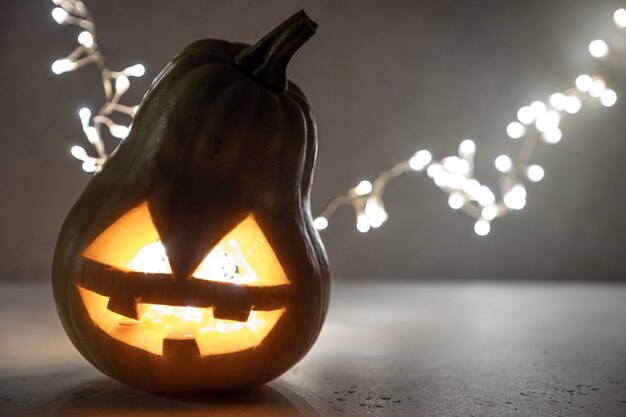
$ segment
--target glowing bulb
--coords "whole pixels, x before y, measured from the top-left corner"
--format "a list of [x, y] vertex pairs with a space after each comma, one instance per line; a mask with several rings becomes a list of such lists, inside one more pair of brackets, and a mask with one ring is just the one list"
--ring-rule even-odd
[[459, 173], [451, 173], [447, 176], [446, 181], [446, 185], [448, 188], [455, 189], [462, 189], [464, 186], [466, 179], [464, 175]]
[[506, 155], [499, 155], [495, 160], [495, 166], [497, 170], [503, 173], [509, 172], [512, 168], [513, 165], [511, 159]]
[[482, 218], [486, 219], [484, 220], [490, 221], [496, 218], [497, 214], [497, 207], [495, 206], [487, 206], [482, 209], [481, 214]]
[[368, 194], [372, 191], [372, 185], [369, 181], [365, 180], [362, 180], [354, 189], [354, 191], [357, 196], [362, 196]]
[[584, 74], [581, 75], [580, 75], [576, 78], [575, 83], [577, 89], [582, 92], [588, 92], [591, 87], [593, 83], [593, 82], [592, 78], [588, 75]]
[[626, 28], [626, 10], [623, 8], [619, 8], [621, 9], [616, 10], [613, 16], [614, 21], [617, 26], [621, 28]]
[[537, 165], [530, 165], [527, 169], [527, 176], [529, 180], [534, 182], [538, 182], [542, 180], [544, 176], [544, 170], [541, 166]]
[[62, 24], [66, 22], [67, 18], [69, 17], [69, 13], [60, 7], [55, 7], [52, 11], [51, 13], [53, 18], [58, 24]]
[[109, 128], [111, 135], [117, 138], [122, 139], [126, 138], [131, 130], [128, 127], [120, 125], [114, 124], [110, 126], [109, 127]]
[[562, 136], [562, 134], [561, 130], [557, 128], [544, 133], [543, 135], [544, 141], [551, 144], [555, 144], [557, 143], [561, 140]]
[[526, 125], [527, 125], [531, 124], [534, 120], [534, 113], [530, 106], [525, 106], [521, 108], [520, 108], [517, 113], [517, 117], [520, 122]]
[[504, 195], [503, 200], [504, 204], [511, 209], [518, 210], [522, 209], [526, 203], [526, 190], [521, 184], [517, 184], [509, 191]]
[[372, 197], [367, 200], [364, 212], [368, 219], [368, 221], [371, 227], [376, 228], [380, 227], [388, 218], [388, 216], [380, 201], [377, 197]]
[[438, 163], [433, 163], [428, 166], [427, 171], [426, 171], [428, 176], [433, 179], [441, 174], [445, 174], [445, 171], [442, 166]]
[[559, 125], [560, 119], [559, 115], [557, 111], [551, 110], [539, 116], [536, 121], [536, 126], [539, 131], [543, 133], [557, 129]]
[[100, 137], [95, 127], [91, 126], [87, 126], [82, 128], [87, 138], [90, 143], [95, 144], [99, 142], [100, 141]]
[[458, 173], [465, 174], [469, 173], [470, 168], [469, 163], [465, 160], [455, 156], [451, 156], [443, 159], [441, 162], [446, 171], [450, 173]]
[[517, 139], [522, 137], [526, 134], [526, 129], [524, 125], [518, 122], [512, 122], [510, 123], [509, 123], [506, 129], [508, 136], [513, 139]]
[[526, 188], [521, 184], [517, 184], [511, 189], [511, 193], [523, 198], [526, 198]]
[[600, 100], [603, 106], [609, 107], [613, 106], [616, 103], [617, 99], [617, 95], [614, 90], [608, 89], [601, 93]]
[[575, 96], [569, 96], [566, 98], [565, 105], [565, 111], [571, 114], [574, 114], [580, 111], [582, 104], [579, 98]]
[[467, 161], [462, 159], [459, 164], [458, 167], [458, 172], [463, 175], [469, 175], [470, 170], [470, 166], [468, 162]]
[[449, 195], [448, 203], [451, 208], [456, 210], [462, 208], [465, 204], [466, 200], [462, 193], [454, 192]]
[[416, 171], [419, 171], [423, 169], [432, 161], [432, 156], [430, 152], [426, 150], [420, 150], [413, 155], [409, 160], [409, 164], [412, 169]]
[[68, 59], [62, 58], [64, 59], [59, 59], [54, 62], [51, 67], [52, 72], [57, 75], [66, 72], [74, 70], [76, 68], [76, 64], [72, 61]]
[[78, 36], [78, 42], [82, 45], [87, 48], [91, 48], [94, 44], [94, 41], [93, 37], [91, 33], [87, 31], [82, 31]]
[[314, 227], [318, 230], [325, 230], [328, 226], [328, 220], [324, 217], [317, 217], [313, 222]]
[[81, 121], [82, 126], [88, 126], [90, 121], [91, 116], [91, 112], [88, 108], [84, 107], [79, 110], [79, 117]]
[[546, 107], [544, 103], [540, 101], [534, 101], [534, 102], [530, 104], [530, 107], [535, 117], [536, 117], [542, 114], [546, 111]]
[[593, 40], [589, 45], [589, 51], [591, 55], [597, 58], [602, 58], [606, 56], [608, 54], [609, 50], [608, 45], [602, 40], [596, 39], [598, 40]]
[[97, 169], [97, 164], [95, 159], [94, 158], [90, 158], [85, 160], [82, 164], [82, 169], [86, 172], [90, 172], [88, 173], [95, 172]]
[[477, 200], [481, 206], [487, 206], [491, 205], [495, 203], [495, 196], [491, 190], [486, 186], [482, 186], [481, 185], [477, 196]]
[[79, 146], [72, 146], [71, 150], [70, 151], [72, 156], [79, 160], [83, 161], [88, 158], [88, 157], [87, 153], [83, 147]]
[[132, 66], [127, 68], [122, 72], [127, 75], [135, 77], [140, 77], [144, 75], [145, 73], [145, 67], [141, 64], [136, 64]]
[[445, 171], [441, 171], [434, 176], [433, 180], [436, 185], [440, 187], [446, 187], [448, 183], [448, 175]]
[[120, 75], [116, 78], [115, 85], [116, 93], [118, 94], [122, 94], [127, 91], [130, 85], [129, 79], [124, 75]]
[[565, 108], [566, 100], [567, 100], [565, 95], [561, 93], [553, 93], [549, 98], [550, 105], [557, 110], [564, 110]]
[[474, 230], [477, 235], [482, 236], [486, 236], [491, 231], [490, 222], [484, 219], [480, 219], [475, 223], [474, 228]]
[[589, 90], [589, 95], [595, 98], [599, 98], [601, 95], [606, 89], [606, 82], [601, 78], [594, 78], [591, 86]]
[[370, 229], [370, 224], [368, 218], [365, 214], [359, 214], [357, 217], [357, 223], [356, 227], [359, 232], [364, 233], [368, 232]]
[[474, 154], [476, 150], [476, 146], [473, 140], [471, 139], [466, 139], [461, 142], [461, 143], [459, 147], [459, 153], [461, 157], [468, 157], [474, 155]]
[[465, 181], [463, 186], [463, 190], [467, 195], [474, 196], [478, 195], [478, 194], [480, 190], [480, 184], [477, 180], [472, 178]]

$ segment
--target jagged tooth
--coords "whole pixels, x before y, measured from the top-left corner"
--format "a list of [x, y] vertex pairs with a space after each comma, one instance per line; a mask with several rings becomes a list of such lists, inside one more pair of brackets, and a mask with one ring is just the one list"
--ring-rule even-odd
[[138, 308], [137, 304], [139, 299], [131, 296], [110, 296], [107, 306], [108, 310], [124, 316], [135, 320], [139, 320], [139, 315]]
[[232, 308], [217, 307], [213, 307], [213, 315], [215, 319], [223, 319], [236, 321], [243, 322], [247, 322], [251, 310], [249, 309], [243, 311]]
[[199, 348], [194, 338], [185, 338], [181, 339], [175, 338], [164, 338], [163, 341], [163, 356], [166, 357], [170, 356], [187, 358], [197, 356], [197, 357], [201, 356]]

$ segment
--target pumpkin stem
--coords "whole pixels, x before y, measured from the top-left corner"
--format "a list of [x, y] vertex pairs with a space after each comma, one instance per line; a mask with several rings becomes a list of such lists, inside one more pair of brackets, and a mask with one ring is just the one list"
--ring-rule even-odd
[[234, 58], [235, 64], [240, 70], [259, 83], [279, 92], [284, 92], [287, 87], [287, 80], [286, 69], [290, 60], [297, 50], [311, 37], [315, 34], [317, 26], [304, 11], [300, 10], [270, 32], [255, 44], [244, 49]]

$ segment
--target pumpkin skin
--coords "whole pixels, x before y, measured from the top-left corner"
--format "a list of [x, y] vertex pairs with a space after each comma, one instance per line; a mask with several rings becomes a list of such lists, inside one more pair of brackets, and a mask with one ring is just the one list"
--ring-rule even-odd
[[[316, 25], [301, 10], [252, 46], [218, 40], [201, 40], [188, 46], [161, 72], [142, 101], [129, 134], [86, 187], [65, 220], [56, 247], [52, 273], [54, 296], [62, 323], [73, 344], [87, 360], [104, 373], [127, 384], [153, 391], [228, 391], [256, 386], [276, 378], [303, 357], [315, 341], [325, 318], [329, 296], [329, 271], [325, 251], [311, 220], [309, 197], [317, 145], [315, 119], [302, 91], [284, 76], [287, 64], [294, 52], [314, 33]], [[257, 346], [228, 353], [200, 354], [195, 339], [164, 339], [161, 354], [145, 350], [140, 343], [133, 344], [109, 335], [98, 323], [84, 300], [85, 289], [108, 298], [108, 309], [130, 320], [143, 319], [137, 309], [142, 303], [190, 308], [211, 308], [215, 317], [241, 323], [252, 309], [280, 309], [283, 313]], [[288, 282], [273, 286], [251, 286], [194, 279], [194, 272], [222, 239], [253, 217], [255, 235], [264, 238], [264, 250], [273, 255]], [[124, 238], [99, 245], [109, 229], [119, 230], [121, 224], [138, 224], [133, 220], [122, 223], [140, 207], [147, 213], [164, 247], [171, 274], [120, 269], [111, 263], [97, 261], [108, 256], [107, 252], [90, 258], [94, 245], [101, 251], [124, 252]], [[133, 337], [141, 342], [141, 324]]]

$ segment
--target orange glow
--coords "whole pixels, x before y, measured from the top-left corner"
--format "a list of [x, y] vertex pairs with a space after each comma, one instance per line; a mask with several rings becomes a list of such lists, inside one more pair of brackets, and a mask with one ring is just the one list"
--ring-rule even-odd
[[149, 244], [159, 240], [159, 235], [152, 221], [148, 208], [147, 201], [137, 207], [130, 210], [108, 228], [89, 245], [82, 255], [86, 258], [111, 266], [123, 271], [132, 271], [128, 264], [142, 248]]
[[220, 319], [214, 319], [212, 308], [183, 307], [138, 303], [139, 320], [134, 320], [106, 309], [110, 297], [103, 296], [79, 286], [78, 289], [90, 317], [98, 327], [112, 337], [122, 342], [157, 355], [163, 355], [163, 340], [168, 339], [195, 339], [202, 356], [232, 353], [256, 347], [260, 344], [274, 327], [286, 310], [285, 308], [271, 311], [251, 311], [246, 322]]
[[[192, 276], [198, 279], [227, 282], [240, 285], [259, 286], [273, 286], [289, 284], [289, 280], [268, 241], [252, 214], [251, 214], [224, 236], [199, 265]], [[123, 271], [158, 273], [171, 273], [171, 269], [163, 246], [151, 218], [147, 203], [143, 203], [125, 214], [108, 228], [89, 245], [83, 253], [84, 257]]]
[[[167, 339], [194, 339], [202, 356], [231, 353], [257, 347], [274, 327], [286, 309], [267, 311], [250, 311], [247, 321], [238, 321], [214, 318], [213, 308], [202, 308], [140, 303], [136, 304], [140, 319], [135, 320], [111, 311], [107, 307], [110, 298], [78, 286], [79, 292], [90, 317], [96, 325], [113, 338], [130, 345], [158, 355], [163, 355], [163, 341]], [[198, 266], [191, 278], [213, 281], [218, 281], [247, 286], [275, 286], [289, 284], [287, 277], [275, 254], [252, 214], [250, 215], [221, 239]], [[151, 218], [147, 203], [142, 203], [122, 216], [93, 241], [83, 253], [84, 257], [123, 271], [172, 274], [165, 250]]]
[[[269, 243], [252, 215], [249, 215], [246, 219], [224, 236], [216, 246], [205, 258], [194, 273], [193, 277], [206, 280], [230, 282], [236, 284], [260, 286], [272, 286], [290, 284], [285, 273]], [[228, 268], [236, 267], [236, 271]]]

